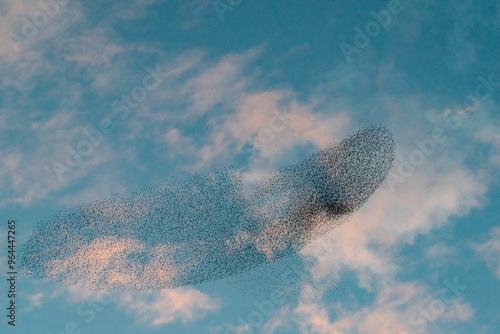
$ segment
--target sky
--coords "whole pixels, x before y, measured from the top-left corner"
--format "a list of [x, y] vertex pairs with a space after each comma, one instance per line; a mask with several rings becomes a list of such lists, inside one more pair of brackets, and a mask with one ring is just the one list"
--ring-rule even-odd
[[[500, 332], [500, 189], [499, 185], [500, 153], [500, 64], [500, 3], [495, 1], [444, 0], [336, 1], [187, 0], [181, 1], [135, 0], [85, 2], [76, 0], [0, 1], [0, 257], [2, 333], [219, 333], [368, 334], [459, 333], [495, 334]], [[15, 275], [15, 328], [9, 324], [8, 239], [9, 221], [15, 220], [15, 254], [40, 222], [76, 205], [144, 189], [237, 162], [248, 186], [274, 170], [300, 160], [362, 128], [380, 123], [392, 131], [396, 145], [396, 159], [387, 180], [350, 220], [307, 246], [297, 255], [302, 269], [278, 284], [251, 285], [259, 274], [249, 272], [242, 280], [221, 280], [169, 290], [102, 293], [37, 279], [19, 273]]]

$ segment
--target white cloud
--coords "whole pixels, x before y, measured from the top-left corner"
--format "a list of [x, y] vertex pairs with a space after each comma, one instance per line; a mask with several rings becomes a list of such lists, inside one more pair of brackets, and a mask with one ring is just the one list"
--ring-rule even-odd
[[35, 308], [41, 307], [42, 304], [41, 301], [44, 296], [45, 295], [41, 292], [31, 295], [28, 295], [27, 298], [29, 304], [27, 307], [22, 310], [25, 312], [27, 312]]
[[206, 112], [218, 103], [231, 104], [232, 100], [236, 99], [246, 86], [248, 82], [242, 74], [243, 69], [244, 69], [259, 56], [263, 53], [264, 46], [253, 48], [242, 54], [230, 54], [225, 56], [214, 65], [204, 70], [186, 83], [183, 89], [185, 94], [189, 94], [193, 104], [188, 108], [187, 112], [197, 114], [201, 114]]
[[140, 323], [144, 323], [150, 326], [156, 327], [177, 321], [180, 321], [185, 323], [194, 321], [203, 317], [208, 314], [220, 310], [222, 304], [220, 300], [212, 298], [207, 294], [194, 289], [184, 288], [179, 288], [172, 290], [163, 290], [153, 293], [125, 293], [118, 296], [117, 304], [119, 308], [124, 308], [126, 312], [134, 315]]
[[[444, 308], [432, 314], [434, 319], [428, 322], [418, 312], [423, 309], [430, 309], [433, 302], [439, 300], [439, 292], [434, 295], [422, 287], [412, 283], [387, 282], [378, 288], [374, 303], [368, 306], [358, 307], [354, 310], [345, 309], [341, 303], [329, 307], [316, 303], [299, 303], [294, 313], [299, 316], [297, 322], [301, 329], [301, 333], [337, 334], [358, 333], [386, 334], [419, 332], [424, 328], [430, 329], [430, 323], [438, 323], [446, 321], [467, 321], [472, 317], [474, 312], [470, 306], [458, 300], [451, 304], [444, 304]], [[332, 322], [328, 314], [333, 311], [338, 315]]]
[[217, 312], [222, 308], [223, 302], [218, 298], [213, 298], [206, 293], [190, 287], [184, 287], [173, 289], [165, 289], [153, 291], [95, 291], [84, 288], [80, 285], [69, 285], [56, 289], [49, 297], [53, 299], [61, 295], [66, 295], [69, 302], [81, 305], [86, 304], [104, 306], [113, 304], [119, 309], [133, 317], [139, 326], [160, 327], [174, 322], [191, 323], [204, 317], [211, 313]]
[[82, 35], [75, 38], [67, 39], [60, 50], [66, 60], [84, 64], [95, 65], [105, 64], [110, 65], [114, 56], [124, 51], [123, 47], [109, 40], [107, 36], [110, 33], [100, 26], [87, 31]]
[[[15, 141], [11, 141], [7, 138], [1, 138], [0, 142], [9, 141], [0, 151], [5, 158], [0, 161], [0, 185], [5, 191], [0, 198], [0, 206], [16, 203], [27, 205], [44, 199], [52, 193], [63, 189], [76, 180], [88, 174], [88, 169], [92, 170], [98, 166], [107, 163], [113, 163], [116, 157], [115, 153], [107, 145], [93, 146], [90, 156], [82, 158], [82, 163], [76, 168], [70, 168], [62, 174], [62, 182], [59, 181], [53, 166], [54, 162], [66, 165], [66, 158], [68, 153], [66, 149], [68, 145], [76, 150], [79, 142], [85, 138], [82, 134], [83, 126], [74, 126], [77, 114], [73, 111], [62, 110], [54, 113], [52, 117], [41, 119], [37, 113], [33, 112], [26, 116], [16, 116], [11, 119], [11, 130], [18, 128], [18, 133], [24, 133]], [[112, 177], [105, 180], [109, 184]], [[68, 198], [61, 198], [61, 202]]]
[[[46, 3], [49, 1], [27, 0], [13, 2], [7, 1], [0, 1], [0, 30], [2, 33], [0, 36], [0, 56], [4, 61], [13, 62], [31, 62], [40, 60], [40, 48], [47, 48], [46, 41], [53, 41], [54, 37], [60, 36], [66, 31], [69, 26], [77, 24], [81, 22], [82, 16], [81, 8], [78, 2], [70, 2], [64, 5], [57, 4], [53, 5], [41, 6], [41, 3]], [[51, 15], [45, 14], [47, 10]], [[22, 40], [22, 44], [18, 42]]]
[[453, 254], [458, 251], [452, 246], [447, 245], [441, 242], [426, 248], [424, 252], [429, 261], [433, 261], [429, 265], [439, 266], [443, 265], [448, 262], [453, 258]]
[[229, 115], [223, 115], [213, 128], [208, 142], [201, 150], [203, 164], [215, 159], [228, 159], [232, 155], [237, 155], [244, 145], [252, 145], [256, 154], [254, 160], [250, 162], [249, 170], [246, 174], [247, 179], [255, 180], [276, 166], [281, 161], [280, 157], [289, 153], [298, 146], [308, 144], [318, 148], [322, 148], [338, 140], [347, 133], [347, 128], [349, 121], [347, 114], [340, 112], [327, 115], [319, 113], [315, 113], [313, 105], [305, 105], [298, 102], [292, 91], [271, 90], [252, 93], [242, 93], [234, 103], [236, 112]]
[[[450, 216], [466, 214], [471, 208], [478, 207], [481, 199], [487, 188], [483, 185], [471, 174], [459, 168], [450, 171], [444, 176], [434, 171], [430, 165], [426, 170], [417, 171], [415, 175], [408, 179], [404, 187], [393, 193], [388, 185], [382, 186], [363, 207], [347, 222], [337, 229], [331, 232], [318, 241], [331, 248], [330, 252], [321, 252], [320, 257], [324, 263], [323, 268], [315, 268], [316, 275], [322, 276], [327, 275], [338, 276], [337, 267], [328, 270], [330, 264], [334, 263], [342, 268], [357, 271], [361, 280], [360, 285], [365, 288], [370, 289], [374, 275], [390, 276], [400, 269], [394, 266], [393, 249], [402, 244], [411, 244], [417, 235], [428, 233], [432, 230], [446, 224]], [[318, 256], [313, 251], [313, 244], [310, 248], [306, 248], [304, 254]]]
[[495, 227], [489, 231], [490, 239], [482, 244], [475, 244], [473, 247], [476, 252], [487, 264], [490, 268], [494, 270], [497, 277], [500, 278], [500, 227]]
[[[484, 177], [471, 171], [451, 152], [445, 152], [428, 160], [394, 192], [387, 184], [382, 185], [364, 206], [347, 222], [304, 249], [302, 253], [306, 259], [313, 258], [318, 262], [309, 269], [313, 280], [309, 283], [303, 282], [301, 298], [295, 312], [300, 320], [294, 319], [293, 313], [272, 316], [272, 322], [281, 317], [297, 323], [303, 333], [368, 333], [385, 334], [415, 332], [415, 326], [409, 323], [409, 316], [421, 306], [425, 306], [441, 295], [437, 292], [433, 292], [422, 283], [397, 281], [396, 275], [406, 269], [397, 263], [400, 246], [411, 244], [418, 235], [426, 234], [447, 224], [452, 216], [466, 216], [471, 209], [480, 207], [488, 188]], [[358, 279], [358, 286], [373, 294], [376, 301], [371, 305], [349, 307], [347, 302], [327, 307], [321, 297], [348, 271], [354, 273]], [[469, 321], [475, 312], [470, 305], [459, 299], [449, 306], [436, 318], [436, 323]], [[453, 257], [453, 245], [438, 244], [426, 250], [429, 256], [439, 254], [439, 262]], [[495, 248], [495, 241], [490, 241], [488, 249]], [[498, 259], [498, 254], [492, 253], [490, 259]], [[333, 318], [329, 316], [332, 312], [337, 315]]]
[[500, 127], [496, 119], [490, 121], [490, 123], [485, 126], [477, 133], [476, 138], [480, 141], [489, 144], [493, 149], [493, 153], [487, 157], [488, 161], [487, 162], [489, 165], [494, 166], [498, 169], [500, 169]]

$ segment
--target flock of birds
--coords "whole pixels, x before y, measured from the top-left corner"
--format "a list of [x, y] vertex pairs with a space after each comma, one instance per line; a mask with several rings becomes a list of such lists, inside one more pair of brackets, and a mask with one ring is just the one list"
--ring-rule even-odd
[[25, 272], [37, 278], [47, 278], [53, 281], [79, 285], [96, 290], [152, 290], [191, 285], [232, 276], [295, 254], [307, 244], [343, 223], [364, 204], [385, 179], [393, 163], [395, 145], [390, 131], [382, 126], [372, 126], [361, 130], [297, 163], [271, 173], [250, 190], [244, 191], [241, 170], [223, 167], [206, 173], [192, 175], [183, 180], [162, 184], [153, 189], [140, 191], [121, 197], [117, 196], [67, 209], [40, 223], [21, 251], [21, 265]]

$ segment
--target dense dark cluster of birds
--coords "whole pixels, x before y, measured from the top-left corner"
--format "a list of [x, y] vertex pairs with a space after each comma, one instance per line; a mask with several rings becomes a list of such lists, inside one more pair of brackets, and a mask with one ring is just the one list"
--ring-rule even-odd
[[394, 142], [390, 131], [381, 126], [373, 126], [357, 132], [340, 142], [322, 150], [302, 161], [277, 171], [266, 177], [249, 191], [244, 191], [241, 172], [237, 169], [223, 168], [191, 176], [184, 180], [163, 184], [153, 189], [80, 205], [58, 213], [55, 217], [39, 224], [21, 251], [21, 265], [25, 272], [36, 277], [71, 284], [80, 284], [88, 288], [100, 290], [145, 290], [169, 288], [200, 283], [233, 275], [296, 253], [308, 243], [341, 224], [366, 201], [385, 179], [394, 159]]

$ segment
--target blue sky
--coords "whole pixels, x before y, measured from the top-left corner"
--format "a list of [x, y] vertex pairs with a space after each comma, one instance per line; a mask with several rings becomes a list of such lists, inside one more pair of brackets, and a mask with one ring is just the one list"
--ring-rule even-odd
[[[171, 290], [101, 294], [17, 275], [16, 328], [9, 327], [4, 314], [0, 331], [23, 333], [337, 333], [341, 334], [500, 333], [500, 236], [499, 215], [500, 121], [500, 68], [498, 63], [500, 28], [500, 3], [493, 1], [272, 1], [138, 0], [86, 2], [75, 1], [0, 1], [0, 235], [0, 288], [7, 292], [7, 221], [15, 218], [17, 250], [38, 223], [73, 205], [145, 188], [236, 161], [242, 169], [248, 185], [275, 169], [303, 158], [359, 129], [378, 122], [392, 130], [397, 146], [396, 160], [388, 180], [349, 221], [302, 251], [298, 262], [308, 263], [293, 287], [296, 291], [282, 303], [272, 301], [269, 285], [261, 292], [238, 288], [241, 284], [224, 280]], [[9, 303], [6, 293], [2, 292], [1, 306]], [[256, 154], [248, 159], [248, 149]]]

